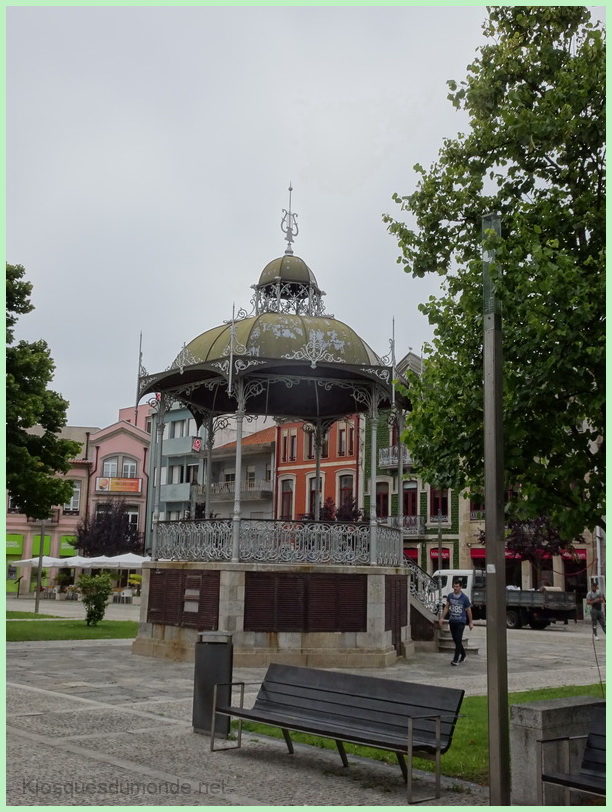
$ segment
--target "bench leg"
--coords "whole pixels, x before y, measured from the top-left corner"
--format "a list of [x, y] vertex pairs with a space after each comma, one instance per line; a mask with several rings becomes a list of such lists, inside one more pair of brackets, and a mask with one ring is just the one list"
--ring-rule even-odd
[[[238, 720], [238, 728], [237, 741], [236, 745], [227, 747], [215, 747], [216, 719], [217, 713], [216, 709], [217, 705], [217, 685], [215, 684], [213, 688], [213, 705], [211, 721], [210, 746], [210, 751], [212, 752], [221, 750], [238, 749], [241, 747], [242, 726], [243, 720], [241, 719]], [[244, 695], [244, 684], [241, 687], [241, 692], [240, 707], [243, 707]]]
[[397, 759], [399, 763], [402, 772], [404, 783], [407, 783], [408, 772], [405, 758], [403, 753], [396, 752]]
[[335, 740], [336, 745], [342, 761], [343, 767], [348, 768], [349, 764], [343, 742], [340, 740]]
[[289, 754], [293, 754], [294, 752], [293, 744], [288, 730], [284, 728], [281, 728], [284, 738], [288, 748]]
[[[436, 742], [435, 765], [435, 794], [417, 799], [413, 799], [412, 784], [413, 756], [413, 720], [409, 716], [408, 723], [408, 737], [407, 758], [408, 762], [405, 779], [407, 786], [407, 802], [409, 806], [415, 803], [438, 799], [441, 794], [441, 757], [440, 744], [441, 722], [440, 716], [436, 718]], [[398, 761], [401, 754], [398, 753]]]

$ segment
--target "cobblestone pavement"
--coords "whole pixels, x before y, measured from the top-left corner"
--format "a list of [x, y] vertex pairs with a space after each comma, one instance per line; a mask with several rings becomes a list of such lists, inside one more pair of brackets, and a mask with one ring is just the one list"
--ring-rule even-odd
[[[351, 757], [349, 770], [343, 769], [337, 752], [296, 745], [296, 756], [288, 756], [284, 742], [247, 734], [242, 749], [209, 753], [209, 737], [193, 733], [191, 722], [193, 691], [193, 665], [132, 655], [130, 641], [72, 641], [7, 644], [7, 804], [13, 806], [261, 806], [284, 805], [392, 806], [405, 804], [405, 790], [399, 767]], [[605, 641], [593, 642], [588, 624], [582, 623], [539, 631], [519, 630], [508, 632], [509, 690], [572, 684], [579, 685], [605, 680]], [[448, 655], [423, 651], [387, 669], [366, 669], [362, 672], [394, 679], [464, 687], [469, 694], [486, 694], [485, 625], [475, 627], [471, 642], [479, 646], [479, 654], [470, 656], [460, 669], [450, 668]], [[488, 789], [445, 778], [442, 797], [423, 806], [488, 805]], [[82, 605], [46, 601], [39, 611], [66, 616], [82, 616]], [[108, 617], [137, 619], [137, 606], [110, 605]], [[261, 681], [263, 669], [234, 669], [234, 680]], [[431, 794], [431, 777], [417, 773], [416, 794]], [[7, 609], [33, 610], [23, 599], [7, 601]]]

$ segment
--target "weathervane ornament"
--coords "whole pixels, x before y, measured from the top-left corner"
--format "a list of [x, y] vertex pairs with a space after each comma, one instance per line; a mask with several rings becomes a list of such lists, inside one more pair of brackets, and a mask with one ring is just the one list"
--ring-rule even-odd
[[297, 221], [297, 215], [292, 213], [291, 208], [291, 194], [293, 190], [290, 181], [289, 192], [289, 209], [287, 210], [283, 209], [283, 218], [281, 222], [281, 229], [286, 236], [285, 238], [288, 244], [284, 255], [293, 255], [293, 252], [291, 244], [299, 232]]

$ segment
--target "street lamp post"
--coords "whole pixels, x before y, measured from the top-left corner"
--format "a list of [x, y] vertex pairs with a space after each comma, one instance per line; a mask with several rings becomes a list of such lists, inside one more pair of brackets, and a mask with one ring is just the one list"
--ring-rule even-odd
[[35, 606], [34, 610], [35, 614], [38, 614], [42, 577], [42, 567], [44, 548], [44, 542], [45, 524], [44, 520], [41, 520], [40, 529], [40, 535], [39, 558], [38, 563], [37, 578], [35, 602]]
[[[510, 767], [508, 701], [505, 571], [502, 388], [503, 370], [501, 309], [490, 272], [490, 266], [494, 258], [494, 252], [483, 250], [484, 380], [484, 461], [487, 622], [486, 630], [489, 737], [489, 781], [491, 806], [510, 806]], [[483, 242], [488, 232], [493, 231], [499, 236], [501, 232], [500, 219], [497, 214], [488, 214], [482, 217]]]

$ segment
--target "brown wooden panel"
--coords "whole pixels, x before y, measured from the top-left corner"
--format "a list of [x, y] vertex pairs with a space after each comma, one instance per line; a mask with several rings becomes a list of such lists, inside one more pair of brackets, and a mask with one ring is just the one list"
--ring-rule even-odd
[[275, 580], [274, 631], [297, 632], [303, 631], [306, 627], [306, 580], [304, 576], [277, 574]]
[[367, 631], [367, 575], [338, 575], [337, 580], [338, 599], [337, 606], [337, 630], [348, 632]]
[[332, 575], [314, 575], [309, 578], [308, 587], [308, 631], [315, 632], [337, 632], [337, 612], [338, 594], [336, 578]]
[[152, 570], [150, 574], [150, 579], [147, 620], [149, 622], [161, 622], [163, 617], [164, 607], [165, 585], [165, 570]]
[[162, 622], [169, 625], [181, 625], [183, 604], [184, 580], [184, 573], [179, 570], [166, 570], [164, 610]]
[[198, 630], [218, 630], [219, 603], [220, 581], [220, 571], [204, 571], [202, 574], [202, 583], [200, 595], [200, 602], [198, 616]]
[[275, 575], [271, 573], [246, 572], [245, 577], [245, 598], [244, 631], [274, 631], [275, 611]]

